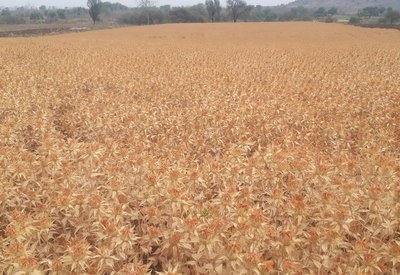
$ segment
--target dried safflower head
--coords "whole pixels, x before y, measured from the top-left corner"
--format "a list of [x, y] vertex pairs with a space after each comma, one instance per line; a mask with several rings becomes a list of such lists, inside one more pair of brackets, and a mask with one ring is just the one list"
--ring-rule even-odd
[[21, 258], [20, 262], [23, 269], [32, 272], [38, 267], [38, 263], [37, 259], [33, 256], [27, 256], [22, 258]]
[[259, 256], [257, 253], [246, 253], [244, 256], [244, 260], [247, 266], [250, 266], [248, 267], [252, 268], [256, 266], [257, 266], [260, 261]]
[[199, 222], [198, 219], [194, 218], [186, 218], [184, 221], [184, 223], [189, 229], [193, 230]]
[[267, 260], [269, 261], [265, 261], [259, 264], [260, 268], [260, 270], [264, 273], [270, 273], [274, 271], [274, 262], [271, 260]]
[[87, 241], [83, 239], [76, 238], [72, 240], [71, 240], [68, 246], [67, 253], [63, 256], [61, 262], [62, 260], [63, 265], [70, 266], [71, 270], [82, 271], [87, 269], [89, 265], [89, 260], [91, 256], [90, 245]]
[[260, 223], [264, 221], [264, 213], [262, 209], [258, 209], [254, 211], [253, 212], [251, 215], [251, 220], [256, 223]]
[[179, 232], [175, 232], [170, 236], [169, 241], [169, 242], [172, 246], [176, 246], [180, 241], [182, 237], [182, 234]]
[[159, 228], [155, 227], [154, 228], [153, 226], [149, 228], [149, 233], [152, 238], [155, 238], [161, 235], [161, 230]]

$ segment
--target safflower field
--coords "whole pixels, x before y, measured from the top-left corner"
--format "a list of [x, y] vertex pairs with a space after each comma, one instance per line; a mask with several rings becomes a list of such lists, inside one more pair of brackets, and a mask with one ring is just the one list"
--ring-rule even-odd
[[0, 274], [399, 274], [400, 269], [400, 34], [397, 30], [366, 29], [336, 24], [310, 23], [249, 23], [245, 24], [190, 24], [135, 27], [33, 38], [0, 38]]

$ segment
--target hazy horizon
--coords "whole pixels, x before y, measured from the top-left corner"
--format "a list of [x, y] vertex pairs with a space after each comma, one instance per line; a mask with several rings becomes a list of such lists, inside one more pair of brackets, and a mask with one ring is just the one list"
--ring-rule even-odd
[[[42, 5], [48, 6], [63, 7], [69, 7], [86, 6], [86, 0], [2, 0], [0, 3], [0, 7], [10, 7], [29, 6], [33, 6], [38, 7]], [[185, 6], [192, 5], [205, 2], [202, 0], [157, 0], [157, 6], [169, 4], [173, 6]], [[246, 1], [248, 4], [257, 5], [270, 6], [284, 4], [295, 1], [293, 0], [248, 0]], [[132, 7], [137, 6], [137, 0], [125, 0], [115, 1], [109, 0], [109, 2], [118, 2], [127, 6]], [[225, 4], [225, 0], [221, 0], [222, 4]]]

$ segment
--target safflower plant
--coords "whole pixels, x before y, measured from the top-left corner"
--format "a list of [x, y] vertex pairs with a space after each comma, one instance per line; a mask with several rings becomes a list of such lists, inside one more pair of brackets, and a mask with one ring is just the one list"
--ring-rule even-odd
[[394, 31], [362, 29], [349, 26], [306, 23], [275, 24], [166, 25], [143, 28], [129, 28], [25, 39], [0, 39], [0, 274], [331, 274], [396, 274], [400, 272], [400, 127], [399, 102], [400, 72], [399, 36]]

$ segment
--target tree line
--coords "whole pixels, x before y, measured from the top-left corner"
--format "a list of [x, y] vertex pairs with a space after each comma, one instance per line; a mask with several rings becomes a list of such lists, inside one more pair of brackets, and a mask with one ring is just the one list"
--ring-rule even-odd
[[378, 18], [378, 21], [374, 23], [387, 24], [392, 25], [398, 22], [400, 22], [400, 12], [393, 9], [389, 7], [390, 8], [378, 7], [368, 7], [359, 11], [357, 15], [350, 18], [349, 21], [350, 24], [366, 24], [371, 23], [371, 18]]
[[[249, 20], [249, 17], [254, 6], [249, 5], [243, 0], [226, 0], [226, 7], [222, 7], [220, 0], [206, 0], [204, 4], [203, 3], [187, 7], [172, 7], [168, 5], [157, 7], [155, 1], [151, 0], [140, 0], [138, 8], [135, 9], [131, 12], [125, 14], [119, 19], [120, 23], [129, 24], [140, 24], [169, 23], [207, 22], [212, 22], [231, 21], [236, 22], [241, 19], [244, 20]], [[88, 3], [89, 10], [94, 6]], [[101, 0], [88, 0], [91, 1], [96, 1], [101, 3]], [[92, 21], [95, 22], [96, 18]]]
[[[205, 0], [205, 4], [200, 4], [189, 7], [172, 7], [168, 5], [156, 7], [155, 0], [139, 0], [139, 7], [130, 12], [125, 14], [119, 18], [119, 22], [125, 24], [135, 24], [140, 25], [145, 24], [168, 23], [205, 22], [218, 22], [231, 21], [236, 22], [240, 20], [252, 22], [269, 21], [310, 21], [315, 20], [327, 22], [334, 22], [337, 20], [334, 16], [338, 14], [338, 9], [335, 7], [327, 8], [321, 7], [317, 9], [309, 9], [302, 7], [292, 8], [288, 11], [281, 13], [276, 13], [269, 7], [248, 5], [245, 0], [226, 0], [226, 7], [222, 7], [220, 0]], [[393, 24], [400, 21], [400, 13], [390, 8], [378, 7], [368, 7], [358, 12], [359, 16], [350, 18], [350, 23], [355, 23], [354, 18], [360, 23], [363, 17], [381, 16], [380, 22]], [[88, 0], [89, 12], [94, 24], [98, 19], [101, 9], [97, 7], [102, 5], [101, 0]]]

